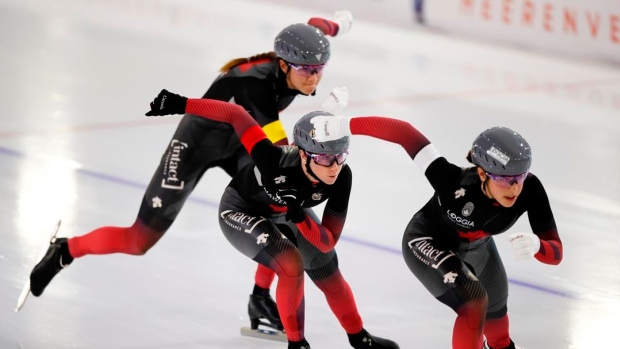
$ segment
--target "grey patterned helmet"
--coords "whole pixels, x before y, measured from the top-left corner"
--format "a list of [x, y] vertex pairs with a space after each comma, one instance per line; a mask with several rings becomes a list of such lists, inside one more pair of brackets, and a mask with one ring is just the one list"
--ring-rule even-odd
[[501, 175], [517, 175], [529, 171], [532, 161], [531, 148], [527, 141], [518, 133], [506, 127], [493, 127], [482, 132], [473, 142], [471, 153], [472, 162], [487, 172], [492, 174]]
[[314, 131], [314, 126], [311, 122], [311, 119], [317, 116], [328, 115], [333, 116], [333, 114], [323, 111], [315, 111], [305, 115], [297, 121], [294, 127], [294, 144], [300, 148], [310, 153], [319, 154], [339, 154], [349, 150], [350, 137], [346, 136], [336, 140], [330, 141], [320, 142], [313, 139]]
[[302, 23], [298, 23], [289, 26], [285, 28], [276, 36], [274, 44], [274, 49], [276, 56], [290, 63], [300, 65], [317, 65], [326, 63], [330, 57], [330, 46], [329, 42], [323, 33], [318, 28]]

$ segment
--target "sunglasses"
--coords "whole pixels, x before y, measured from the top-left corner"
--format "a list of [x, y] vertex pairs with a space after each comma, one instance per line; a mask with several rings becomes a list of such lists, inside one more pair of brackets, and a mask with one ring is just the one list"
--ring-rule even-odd
[[499, 185], [503, 187], [508, 188], [512, 186], [512, 185], [516, 183], [520, 185], [523, 183], [528, 174], [528, 172], [516, 175], [497, 175], [486, 172], [486, 175]]
[[335, 161], [338, 165], [342, 165], [345, 162], [349, 152], [345, 152], [337, 154], [315, 154], [306, 152], [307, 156], [313, 159], [314, 162], [318, 165], [326, 167], [331, 167]]
[[327, 63], [325, 63], [317, 65], [298, 65], [290, 63], [288, 63], [289, 66], [300, 74], [305, 77], [309, 77], [316, 73], [317, 74], [321, 74]]

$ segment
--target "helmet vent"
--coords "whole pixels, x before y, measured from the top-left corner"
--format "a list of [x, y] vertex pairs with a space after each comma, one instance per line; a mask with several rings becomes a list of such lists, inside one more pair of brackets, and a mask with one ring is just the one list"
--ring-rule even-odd
[[[300, 65], [319, 64], [325, 63], [329, 59], [330, 53], [330, 49], [329, 42], [322, 32], [315, 27], [304, 23], [296, 23], [285, 28], [276, 36], [274, 46], [276, 56], [292, 64]], [[316, 53], [321, 53], [315, 58]]]

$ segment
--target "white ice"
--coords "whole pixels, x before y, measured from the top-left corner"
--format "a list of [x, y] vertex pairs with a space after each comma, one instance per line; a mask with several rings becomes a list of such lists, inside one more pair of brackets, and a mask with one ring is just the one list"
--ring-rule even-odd
[[[134, 221], [144, 191], [180, 117], [144, 118], [150, 100], [163, 88], [195, 98], [203, 94], [225, 61], [271, 50], [272, 39], [282, 27], [323, 13], [271, 5], [263, 1], [144, 1], [0, 0], [0, 175], [1, 217], [0, 272], [0, 348], [176, 349], [183, 348], [286, 348], [286, 344], [239, 337], [239, 327], [247, 325], [246, 301], [253, 284], [254, 263], [233, 249], [218, 230], [216, 206], [228, 178], [219, 168], [207, 173], [167, 235], [146, 256], [86, 256], [58, 275], [41, 298], [31, 297], [20, 313], [14, 313], [15, 302], [46, 236], [58, 219], [64, 220], [60, 236], [80, 235], [103, 225], [129, 225]], [[513, 259], [504, 234], [496, 237], [510, 280], [509, 312], [512, 338], [526, 349], [588, 349], [615, 346], [620, 318], [620, 198], [620, 71], [615, 67], [452, 39], [422, 31], [410, 31], [360, 20], [346, 36], [332, 39], [333, 55], [315, 98], [300, 98], [281, 116], [288, 131], [299, 115], [317, 108], [332, 87], [347, 86], [351, 95], [347, 115], [382, 115], [406, 119], [423, 132], [450, 161], [466, 166], [465, 153], [478, 132], [500, 124], [517, 130], [533, 145], [533, 169], [547, 189], [564, 247], [564, 261], [557, 267]], [[354, 172], [354, 185], [346, 228], [337, 249], [343, 274], [352, 287], [366, 327], [371, 333], [398, 341], [402, 348], [450, 348], [454, 312], [431, 297], [406, 267], [400, 253], [401, 236], [410, 217], [431, 197], [431, 187], [400, 146], [359, 136], [353, 140], [349, 163]], [[306, 335], [313, 348], [349, 348], [347, 339], [319, 290], [306, 280]], [[511, 231], [530, 231], [524, 215]]]

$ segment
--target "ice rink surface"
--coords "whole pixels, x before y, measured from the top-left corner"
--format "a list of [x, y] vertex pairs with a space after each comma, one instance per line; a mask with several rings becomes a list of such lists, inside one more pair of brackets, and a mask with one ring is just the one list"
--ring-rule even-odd
[[[230, 246], [218, 228], [216, 206], [229, 178], [219, 169], [207, 173], [167, 235], [144, 257], [120, 255], [90, 256], [77, 260], [54, 280], [41, 298], [31, 297], [20, 313], [12, 312], [41, 245], [58, 219], [64, 220], [59, 236], [77, 236], [103, 225], [129, 225], [134, 221], [144, 191], [181, 117], [144, 118], [149, 103], [162, 87], [190, 97], [201, 97], [226, 61], [271, 50], [273, 37], [285, 26], [323, 13], [271, 5], [262, 1], [155, 1], [0, 0], [0, 164], [1, 224], [0, 273], [0, 349], [68, 349], [286, 348], [286, 344], [240, 337], [238, 327], [248, 325], [246, 303], [253, 284], [254, 264]], [[564, 261], [557, 267], [513, 259], [505, 234], [495, 237], [510, 279], [509, 313], [513, 340], [527, 349], [583, 349], [616, 347], [620, 315], [620, 159], [620, 70], [615, 67], [456, 40], [419, 30], [409, 30], [358, 20], [349, 34], [331, 40], [333, 53], [316, 97], [299, 97], [281, 118], [289, 131], [298, 116], [317, 108], [332, 87], [347, 86], [351, 97], [345, 115], [382, 115], [405, 119], [421, 130], [450, 161], [465, 166], [465, 154], [476, 135], [485, 128], [502, 124], [520, 132], [532, 144], [534, 159], [532, 170], [546, 187], [564, 246]], [[431, 297], [406, 266], [399, 251], [402, 234], [410, 218], [431, 197], [431, 187], [401, 147], [360, 136], [353, 139], [349, 163], [354, 173], [354, 186], [345, 231], [337, 248], [342, 271], [352, 288], [366, 327], [371, 333], [396, 340], [404, 349], [450, 348], [454, 312]], [[319, 290], [306, 280], [306, 336], [313, 348], [349, 348], [346, 336]], [[525, 215], [509, 232], [530, 231]]]

